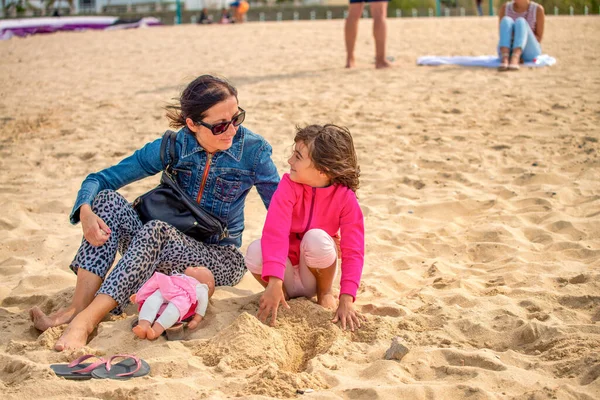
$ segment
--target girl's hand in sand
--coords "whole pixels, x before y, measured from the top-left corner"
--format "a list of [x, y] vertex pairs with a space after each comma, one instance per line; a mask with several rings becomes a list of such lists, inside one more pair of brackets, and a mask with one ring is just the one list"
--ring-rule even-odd
[[285, 295], [283, 289], [283, 282], [281, 279], [270, 276], [269, 282], [265, 291], [261, 297], [259, 303], [259, 309], [256, 317], [261, 321], [266, 324], [267, 318], [271, 315], [270, 325], [275, 327], [278, 307], [281, 302], [286, 309], [290, 308], [285, 299]]
[[188, 328], [191, 330], [193, 330], [197, 328], [200, 323], [203, 319], [203, 317], [199, 314], [195, 314], [193, 318], [188, 324]]
[[338, 323], [336, 322], [341, 321], [342, 329], [345, 330], [347, 325], [353, 333], [355, 329], [360, 328], [360, 316], [354, 309], [352, 296], [345, 294], [340, 295], [340, 300], [338, 308], [335, 313], [335, 316], [332, 320], [333, 323]]
[[97, 247], [103, 245], [109, 238], [111, 231], [104, 221], [94, 213], [89, 205], [85, 204], [80, 207], [80, 219], [82, 224], [83, 234], [86, 240], [93, 246]]

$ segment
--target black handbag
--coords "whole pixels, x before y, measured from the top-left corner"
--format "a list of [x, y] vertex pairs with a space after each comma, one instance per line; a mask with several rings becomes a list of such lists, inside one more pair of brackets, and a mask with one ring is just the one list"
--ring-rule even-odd
[[220, 240], [228, 236], [227, 226], [219, 219], [206, 211], [183, 190], [179, 186], [174, 178], [177, 173], [172, 167], [177, 164], [177, 156], [175, 150], [176, 132], [168, 131], [164, 134], [161, 144], [161, 159], [165, 165], [164, 156], [168, 144], [169, 148], [170, 159], [162, 174], [160, 184], [155, 188], [137, 198], [133, 203], [133, 207], [144, 224], [152, 220], [158, 220], [166, 222], [173, 226], [183, 233], [197, 240], [202, 241], [218, 234]]

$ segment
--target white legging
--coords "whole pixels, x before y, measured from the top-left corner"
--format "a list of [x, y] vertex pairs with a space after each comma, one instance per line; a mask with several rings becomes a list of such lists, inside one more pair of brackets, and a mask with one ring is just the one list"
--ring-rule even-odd
[[[332, 237], [324, 231], [320, 229], [312, 229], [305, 233], [300, 245], [300, 256], [299, 265], [292, 266], [291, 261], [287, 259], [283, 283], [287, 293], [291, 298], [304, 296], [309, 298], [314, 296], [317, 292], [316, 278], [309, 269], [323, 269], [332, 265], [337, 260], [337, 253], [336, 244]], [[258, 275], [262, 274], [262, 267], [263, 263], [261, 247], [261, 239], [252, 242], [249, 246], [245, 258], [247, 268], [251, 272]]]
[[[158, 313], [160, 308], [166, 301], [159, 290], [157, 290], [145, 300], [140, 310], [138, 320], [146, 320], [153, 323]], [[156, 321], [158, 323], [165, 329], [169, 328], [175, 324], [180, 318], [180, 313], [177, 307], [169, 301], [166, 307]]]

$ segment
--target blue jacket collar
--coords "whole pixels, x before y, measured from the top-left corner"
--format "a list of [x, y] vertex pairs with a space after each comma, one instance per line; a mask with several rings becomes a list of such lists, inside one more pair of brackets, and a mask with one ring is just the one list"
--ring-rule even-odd
[[[182, 152], [181, 158], [184, 159], [198, 152], [205, 151], [205, 150], [198, 142], [193, 132], [192, 132], [186, 127], [182, 128], [183, 133], [184, 132]], [[226, 154], [238, 162], [241, 160], [246, 130], [241, 124], [238, 128], [237, 134], [234, 136], [232, 146], [228, 149], [221, 152]]]

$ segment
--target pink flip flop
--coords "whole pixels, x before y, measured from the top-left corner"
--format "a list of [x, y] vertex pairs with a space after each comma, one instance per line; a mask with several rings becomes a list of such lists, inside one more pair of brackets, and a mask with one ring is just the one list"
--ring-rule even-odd
[[[126, 354], [112, 355], [104, 364], [104, 367], [98, 367], [92, 371], [91, 376], [98, 379], [112, 379], [123, 380], [146, 375], [150, 372], [150, 367], [148, 363], [134, 355]], [[117, 358], [123, 358], [123, 360], [115, 364], [111, 363]]]
[[[68, 364], [53, 364], [49, 367], [54, 371], [57, 376], [72, 380], [86, 380], [92, 378], [92, 371], [106, 364], [107, 360], [92, 354], [88, 354], [80, 357]], [[82, 362], [90, 358], [97, 358], [97, 361], [90, 363], [84, 363]]]

